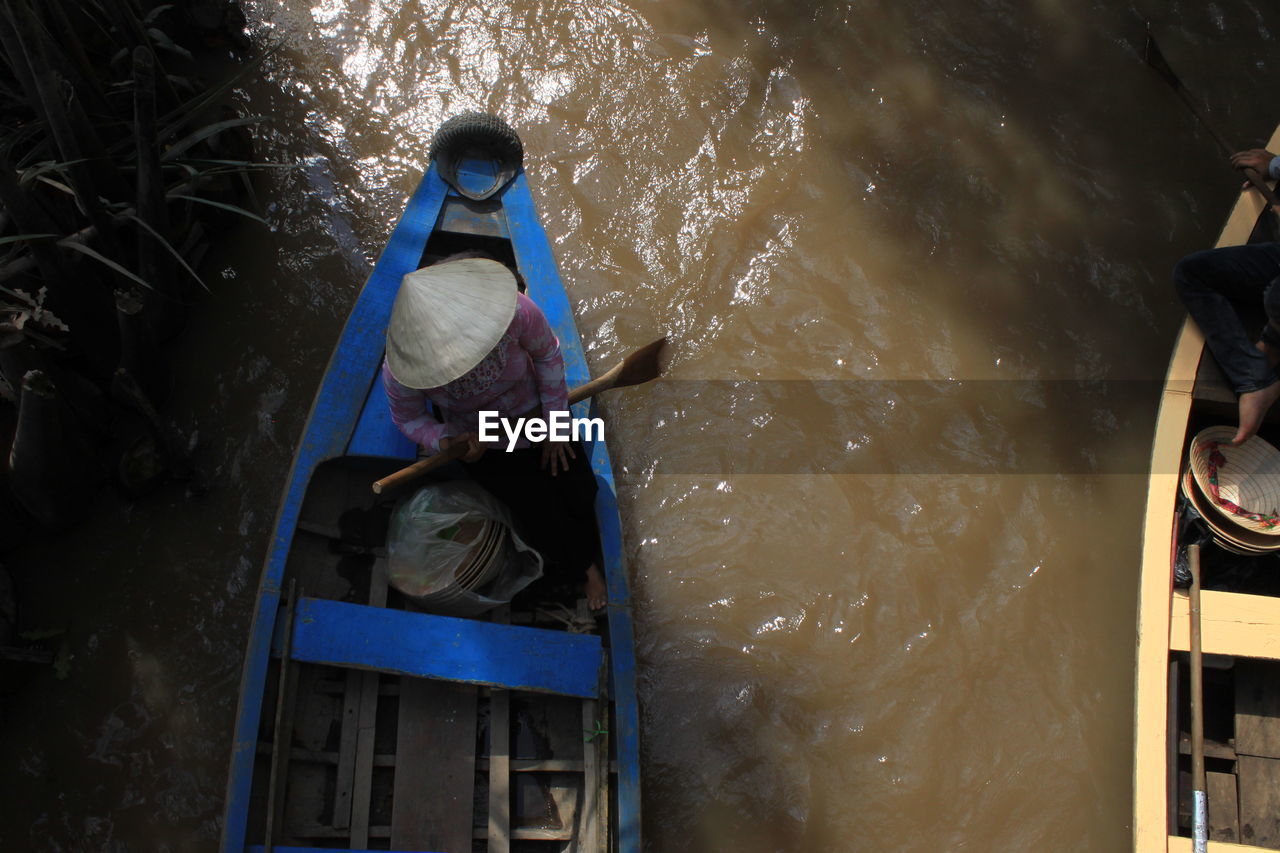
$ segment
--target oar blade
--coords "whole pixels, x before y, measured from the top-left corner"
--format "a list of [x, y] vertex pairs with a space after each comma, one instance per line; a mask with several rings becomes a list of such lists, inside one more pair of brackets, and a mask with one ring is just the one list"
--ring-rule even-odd
[[666, 366], [668, 351], [668, 338], [664, 336], [636, 350], [626, 357], [613, 387], [625, 387], [644, 383], [655, 379], [661, 375]]

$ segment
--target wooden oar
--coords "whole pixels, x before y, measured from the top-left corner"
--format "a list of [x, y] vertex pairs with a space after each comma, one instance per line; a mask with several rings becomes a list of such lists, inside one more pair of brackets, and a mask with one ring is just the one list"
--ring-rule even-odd
[[651, 381], [661, 375], [663, 358], [668, 338], [664, 336], [634, 351], [608, 371], [600, 376], [571, 390], [568, 395], [568, 400], [571, 405], [607, 390], [614, 388], [627, 387]]
[[1188, 548], [1191, 579], [1189, 594], [1190, 622], [1190, 681], [1193, 817], [1192, 824], [1194, 853], [1204, 853], [1207, 849], [1207, 789], [1204, 762], [1202, 664], [1200, 597], [1200, 545], [1192, 544]]
[[[1167, 62], [1150, 32], [1149, 21], [1144, 50], [1144, 61], [1166, 81], [1228, 156], [1235, 154], [1241, 150], [1232, 144], [1220, 130], [1197, 99], [1193, 96]], [[1280, 200], [1265, 183], [1266, 176], [1251, 168], [1247, 168], [1243, 171], [1249, 183], [1255, 187], [1272, 206], [1280, 205]]]
[[[668, 340], [665, 336], [634, 351], [623, 360], [605, 373], [571, 390], [568, 395], [568, 402], [572, 405], [606, 390], [642, 384], [658, 377], [662, 371], [662, 361]], [[373, 483], [371, 488], [375, 494], [381, 494], [386, 490], [415, 480], [423, 475], [463, 456], [467, 449], [467, 445], [458, 443], [441, 452], [421, 460]]]

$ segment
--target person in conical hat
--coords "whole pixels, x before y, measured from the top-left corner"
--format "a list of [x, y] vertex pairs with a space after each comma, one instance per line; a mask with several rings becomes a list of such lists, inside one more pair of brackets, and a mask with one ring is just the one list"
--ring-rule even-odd
[[543, 441], [540, 448], [521, 436], [514, 449], [479, 442], [479, 412], [496, 410], [502, 418], [542, 416], [569, 411], [564, 365], [557, 339], [538, 306], [520, 291], [517, 274], [496, 260], [474, 253], [452, 256], [404, 276], [388, 326], [382, 378], [394, 423], [404, 435], [431, 455], [465, 443], [463, 463], [471, 477], [510, 508], [527, 539], [542, 553], [549, 566], [586, 579], [586, 596], [593, 610], [604, 606], [607, 590], [599, 566], [599, 537], [594, 511], [596, 480], [580, 443]]

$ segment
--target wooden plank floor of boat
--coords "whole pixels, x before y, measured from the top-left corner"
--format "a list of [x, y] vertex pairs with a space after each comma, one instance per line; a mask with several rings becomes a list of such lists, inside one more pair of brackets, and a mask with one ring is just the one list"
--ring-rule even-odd
[[1237, 765], [1240, 840], [1247, 843], [1267, 847], [1280, 847], [1280, 682], [1277, 664], [1243, 658], [1236, 662], [1235, 701], [1235, 748], [1239, 757]]
[[[1270, 596], [1208, 590], [1202, 592], [1202, 620], [1206, 652], [1212, 656], [1211, 668], [1206, 670], [1206, 742], [1209, 824], [1210, 849], [1280, 849], [1280, 646], [1280, 599]], [[1183, 759], [1179, 775], [1177, 815], [1184, 828], [1190, 824], [1189, 737], [1186, 732], [1186, 696], [1180, 715], [1179, 752]], [[1189, 608], [1186, 592], [1174, 592], [1170, 647], [1184, 658], [1188, 644]], [[1181, 852], [1189, 838], [1171, 836], [1168, 850]], [[1209, 729], [1220, 729], [1215, 737]]]
[[[472, 833], [471, 807], [475, 772], [477, 687], [405, 677], [400, 679], [400, 710], [398, 723], [391, 832], [391, 849], [469, 850]], [[424, 797], [423, 792], [436, 792], [436, 796]]]
[[[475, 685], [353, 669], [303, 660], [297, 663], [297, 711], [290, 744], [283, 827], [276, 837], [279, 844], [348, 847], [352, 849], [430, 850], [445, 853], [545, 851], [549, 853], [592, 853], [610, 849], [609, 783], [616, 769], [610, 759], [608, 703], [576, 697], [481, 687]], [[307, 595], [331, 602], [356, 601], [394, 609], [406, 606], [404, 599], [388, 587], [386, 549], [379, 540], [371, 543], [358, 514], [375, 511], [366, 468], [333, 466], [314, 477], [291, 550], [289, 569]], [[258, 754], [269, 761], [274, 733], [267, 724], [259, 735]], [[536, 617], [527, 609], [511, 617], [525, 624]]]

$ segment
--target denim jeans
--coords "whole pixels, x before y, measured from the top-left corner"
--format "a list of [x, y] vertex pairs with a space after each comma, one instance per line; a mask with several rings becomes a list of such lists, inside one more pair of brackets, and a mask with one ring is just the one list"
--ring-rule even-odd
[[1218, 248], [1189, 254], [1176, 264], [1173, 279], [1182, 300], [1203, 334], [1208, 347], [1237, 393], [1253, 391], [1269, 386], [1278, 380], [1266, 357], [1249, 338], [1233, 303], [1264, 307], [1268, 321], [1261, 334], [1262, 341], [1280, 353], [1280, 243], [1258, 243], [1242, 246]]

